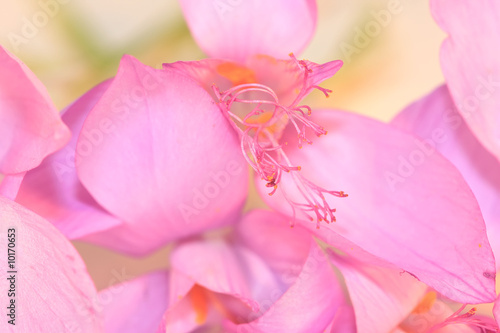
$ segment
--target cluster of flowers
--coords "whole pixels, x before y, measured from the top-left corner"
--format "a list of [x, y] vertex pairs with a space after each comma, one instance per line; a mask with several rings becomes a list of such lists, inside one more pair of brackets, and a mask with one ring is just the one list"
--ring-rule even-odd
[[[332, 93], [318, 85], [341, 69], [342, 61], [319, 64], [295, 58], [312, 36], [316, 21], [316, 3], [312, 0], [241, 1], [221, 10], [210, 1], [180, 0], [193, 37], [211, 58], [199, 61], [170, 63], [158, 70], [144, 65], [130, 56], [124, 56], [115, 77], [94, 87], [59, 114], [39, 80], [7, 50], [0, 48], [0, 172], [5, 175], [0, 185], [0, 216], [3, 229], [16, 228], [18, 236], [19, 302], [23, 308], [13, 332], [498, 332], [494, 316], [481, 316], [471, 304], [495, 302], [495, 255], [500, 255], [500, 21], [500, 3], [492, 0], [430, 0], [435, 21], [450, 35], [442, 47], [441, 60], [446, 84], [405, 109], [389, 124], [340, 110], [314, 110], [300, 102], [311, 93]], [[81, 258], [70, 242], [76, 238], [131, 255], [145, 255], [173, 241], [169, 270], [155, 272], [97, 292]], [[248, 170], [269, 210], [242, 211], [250, 182]]]

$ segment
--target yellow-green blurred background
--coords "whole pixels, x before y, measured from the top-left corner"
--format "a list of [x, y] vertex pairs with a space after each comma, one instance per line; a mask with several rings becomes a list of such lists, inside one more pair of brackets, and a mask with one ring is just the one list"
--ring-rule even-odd
[[[131, 54], [144, 63], [157, 68], [164, 62], [202, 59], [204, 55], [190, 35], [177, 0], [113, 0], [95, 1], [73, 0], [33, 0], [13, 1], [1, 0], [0, 5], [0, 43], [27, 64], [46, 86], [56, 105], [61, 109], [99, 82], [114, 75], [123, 53]], [[319, 18], [316, 33], [310, 45], [299, 58], [306, 58], [317, 63], [340, 58], [346, 62], [343, 68], [334, 78], [321, 85], [334, 91], [332, 98], [325, 99], [319, 94], [308, 102], [311, 106], [342, 108], [387, 121], [406, 105], [424, 95], [443, 81], [439, 63], [439, 46], [445, 35], [432, 20], [426, 0], [318, 0]], [[134, 259], [92, 246], [74, 242], [85, 260], [99, 290], [117, 282], [122, 275], [127, 279], [147, 271], [166, 266], [168, 249], [162, 250], [146, 258]], [[382, 28], [362, 48], [355, 45], [357, 33], [376, 21], [373, 13], [388, 9], [389, 4], [395, 1], [400, 5], [400, 13], [392, 14], [387, 26]], [[341, 45], [356, 47], [358, 52], [348, 58]], [[53, 16], [44, 21], [42, 14], [48, 7]], [[35, 19], [40, 27], [28, 27]]]

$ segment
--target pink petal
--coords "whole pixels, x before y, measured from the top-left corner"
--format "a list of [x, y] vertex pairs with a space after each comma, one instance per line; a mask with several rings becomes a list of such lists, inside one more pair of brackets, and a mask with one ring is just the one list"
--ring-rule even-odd
[[337, 310], [333, 321], [325, 331], [327, 333], [351, 333], [356, 332], [356, 324], [354, 311], [353, 307], [347, 304], [340, 305]]
[[72, 137], [66, 146], [54, 154], [46, 158], [40, 166], [28, 172], [23, 181], [16, 201], [48, 220], [70, 239], [77, 239], [89, 234], [117, 226], [121, 224], [119, 220], [102, 209], [82, 185], [76, 173], [75, 161], [75, 151], [78, 137], [87, 115], [109, 86], [112, 81], [106, 81], [96, 86], [77, 100], [65, 110], [62, 119], [72, 131]]
[[[413, 133], [423, 139], [429, 146], [433, 146], [448, 159], [459, 169], [474, 193], [480, 206], [487, 228], [488, 237], [496, 258], [500, 258], [500, 207], [497, 202], [500, 197], [500, 163], [490, 152], [486, 150], [471, 131], [462, 117], [457, 111], [446, 86], [441, 86], [433, 92], [403, 110], [392, 122], [395, 126]], [[497, 262], [497, 271], [499, 268], [500, 262]]]
[[22, 173], [9, 175], [2, 177], [0, 173], [0, 195], [10, 199], [15, 200], [22, 182], [27, 172]]
[[[494, 288], [495, 262], [486, 235], [486, 230], [479, 207], [471, 191], [456, 168], [438, 153], [428, 153], [415, 138], [388, 125], [354, 114], [331, 110], [313, 111], [312, 120], [325, 126], [330, 134], [315, 141], [313, 145], [300, 150], [293, 147], [287, 147], [287, 153], [293, 165], [302, 165], [301, 175], [314, 183], [330, 190], [342, 190], [350, 195], [346, 198], [327, 198], [331, 206], [337, 208], [337, 222], [329, 224], [322, 223], [316, 235], [324, 239], [329, 230], [336, 232], [365, 250], [401, 268], [450, 298], [462, 303], [490, 302], [495, 296]], [[265, 193], [266, 202], [277, 209], [290, 213], [290, 206], [278, 196], [268, 197]], [[289, 179], [283, 179], [280, 185], [288, 191], [293, 201], [304, 202]], [[261, 187], [262, 192], [267, 193], [267, 189]]]
[[[243, 218], [236, 226], [236, 242], [254, 253], [265, 260], [266, 264], [273, 269], [276, 274], [282, 276], [282, 280], [290, 284], [294, 281], [307, 257], [313, 240], [310, 233], [300, 228], [289, 228], [288, 217], [274, 212], [259, 210], [255, 210], [246, 214]], [[291, 271], [290, 267], [298, 268]]]
[[224, 58], [240, 62], [255, 54], [265, 54], [284, 59], [290, 52], [299, 53], [307, 45], [315, 29], [317, 13], [315, 0], [289, 0], [263, 1], [227, 1], [221, 0], [205, 2], [201, 2], [194, 0], [182, 0], [181, 5], [191, 31], [199, 46], [211, 57]]
[[109, 232], [91, 236], [92, 240], [118, 250], [136, 254], [146, 253], [172, 240], [232, 223], [239, 214], [247, 191], [247, 181], [246, 165], [234, 132], [208, 94], [189, 78], [166, 70], [156, 70], [146, 66], [129, 56], [124, 56], [117, 75], [106, 92], [88, 116], [77, 143], [76, 161], [79, 178], [90, 193], [103, 207], [127, 223]]
[[[270, 211], [255, 210], [245, 215], [241, 222], [236, 225], [236, 232], [234, 241], [256, 254], [272, 269], [279, 282], [278, 288], [272, 286], [268, 282], [266, 287], [262, 282], [262, 274], [255, 274], [250, 283], [254, 288], [257, 286], [263, 289], [261, 296], [256, 296], [259, 306], [259, 311], [250, 316], [253, 320], [246, 324], [231, 326], [238, 332], [285, 332], [289, 331], [300, 332], [319, 331], [325, 328], [333, 319], [335, 315], [335, 309], [345, 301], [338, 285], [333, 269], [329, 264], [327, 257], [314, 241], [310, 233], [299, 226], [291, 229], [288, 224], [288, 217]], [[250, 273], [256, 271], [247, 269]], [[304, 312], [307, 307], [308, 311]]]
[[174, 306], [167, 311], [164, 315], [161, 323], [157, 330], [157, 333], [171, 332], [182, 333], [195, 332], [195, 330], [201, 326], [197, 321], [197, 314], [188, 296], [184, 298], [180, 299], [179, 303]]
[[[189, 293], [178, 299], [176, 303], [167, 310], [157, 331], [158, 333], [171, 332], [182, 333], [202, 331], [203, 332], [221, 331], [212, 329], [214, 327], [220, 327], [220, 324], [224, 319], [217, 309], [222, 303], [215, 305], [211, 304], [218, 296], [196, 285]], [[201, 309], [197, 309], [196, 306], [200, 306], [199, 302], [207, 302], [206, 308]], [[174, 277], [178, 272], [172, 271]]]
[[322, 251], [316, 243], [311, 243], [309, 254], [298, 277], [288, 290], [259, 318], [249, 323], [232, 326], [236, 332], [317, 332], [321, 332], [328, 326], [335, 316], [337, 310], [344, 302], [343, 292], [332, 267], [324, 262], [324, 256], [318, 255]]
[[[265, 263], [248, 250], [239, 247], [233, 247], [222, 240], [218, 239], [211, 241], [194, 241], [182, 244], [175, 248], [171, 255], [171, 265], [172, 269], [190, 277], [195, 283], [213, 292], [227, 294], [240, 299], [253, 308], [258, 309], [258, 304], [253, 300], [262, 297], [262, 286], [266, 286], [267, 290], [279, 287], [275, 277]], [[259, 288], [252, 291], [252, 283], [254, 278], [259, 279]]]
[[427, 288], [425, 284], [419, 282], [412, 277], [406, 274], [401, 274], [401, 270], [385, 268], [360, 264], [348, 258], [332, 254], [333, 264], [342, 272], [355, 313], [357, 326], [357, 332], [366, 332], [373, 333], [380, 332], [384, 333], [392, 330], [418, 305]]
[[44, 86], [26, 66], [6, 50], [0, 46], [0, 65], [2, 72], [0, 79], [0, 172], [6, 174], [14, 174], [23, 172], [33, 168], [40, 164], [45, 157], [62, 147], [69, 138], [70, 134], [67, 128], [62, 122], [56, 108], [52, 102]]
[[142, 276], [136, 279], [113, 286], [99, 293], [98, 303], [102, 308], [102, 312], [105, 322], [105, 331], [108, 333], [133, 333], [137, 332], [146, 333], [150, 332], [154, 333], [160, 324], [163, 315], [169, 306], [170, 284], [169, 273], [160, 271]]
[[[0, 273], [0, 286], [5, 293], [2, 297], [3, 307], [11, 304], [14, 299], [16, 308], [15, 327], [7, 324], [6, 308], [0, 326], [5, 328], [4, 332], [66, 332], [80, 330], [84, 332], [102, 332], [102, 320], [97, 314], [97, 307], [95, 303], [97, 292], [78, 253], [62, 234], [46, 221], [23, 207], [7, 199], [0, 197], [0, 219], [2, 223], [2, 237], [0, 237], [0, 245], [5, 251], [5, 262]], [[7, 251], [8, 247], [15, 251], [12, 267], [7, 268]], [[15, 296], [7, 297], [7, 290], [13, 287], [8, 279], [15, 275]], [[15, 248], [7, 244], [15, 244]]]
[[494, 305], [493, 310], [493, 314], [494, 318], [496, 321], [497, 325], [499, 325], [500, 327], [500, 297], [498, 297], [495, 302]]
[[483, 0], [473, 1], [435, 0], [431, 3], [431, 10], [438, 24], [449, 34], [449, 38], [443, 43], [441, 51], [441, 65], [453, 99], [465, 121], [479, 140], [496, 158], [500, 159], [500, 20], [500, 4], [496, 1]]

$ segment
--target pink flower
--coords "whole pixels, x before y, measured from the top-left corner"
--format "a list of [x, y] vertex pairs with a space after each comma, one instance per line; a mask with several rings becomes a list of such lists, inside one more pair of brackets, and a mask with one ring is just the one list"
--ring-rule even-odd
[[[297, 134], [302, 138], [301, 126], [297, 129], [290, 120], [283, 130], [270, 129], [274, 140], [287, 145], [282, 147], [281, 161], [302, 169], [287, 173], [283, 171], [278, 193], [268, 197], [267, 179], [260, 180], [262, 174], [257, 173], [257, 183], [264, 199], [273, 208], [291, 216], [301, 207], [309, 210], [315, 222], [304, 226], [315, 230], [321, 220], [335, 220], [328, 214], [330, 207], [337, 207], [336, 223], [321, 223], [315, 234], [328, 243], [337, 245], [340, 239], [350, 241], [368, 252], [401, 268], [455, 300], [468, 303], [493, 300], [494, 269], [490, 248], [483, 252], [483, 246], [488, 243], [480, 211], [470, 190], [460, 174], [444, 157], [438, 154], [427, 156], [418, 151], [420, 143], [415, 138], [388, 125], [349, 113], [333, 110], [312, 110], [312, 116], [306, 118], [311, 126], [307, 133], [318, 134], [316, 124], [328, 131], [328, 135], [316, 140], [313, 145], [298, 149]], [[296, 108], [294, 90], [285, 88], [300, 85], [301, 80], [293, 77], [294, 71], [285, 66], [294, 62], [275, 61], [254, 54], [262, 51], [256, 39], [249, 38], [248, 48], [224, 41], [243, 40], [245, 36], [258, 36], [263, 26], [249, 23], [243, 18], [257, 16], [263, 21], [273, 22], [269, 29], [280, 20], [272, 10], [259, 3], [242, 3], [221, 19], [216, 10], [207, 6], [200, 16], [196, 2], [187, 0], [181, 2], [190, 27], [196, 39], [210, 55], [227, 57], [236, 62], [233, 66], [249, 80], [255, 78], [277, 95], [282, 107]], [[207, 89], [213, 81], [220, 90], [235, 92], [246, 88], [245, 84], [220, 69], [223, 60], [208, 60], [203, 62], [175, 63], [165, 67], [180, 70], [194, 78]], [[317, 67], [305, 61], [301, 79], [314, 78], [329, 74], [327, 64]], [[237, 115], [239, 104], [233, 103], [215, 89], [215, 99], [225, 114], [230, 107], [230, 112]], [[342, 190], [349, 194], [348, 198], [338, 199], [333, 196], [323, 195], [325, 190]], [[301, 1], [290, 3], [282, 1], [282, 12], [291, 13]], [[284, 57], [283, 53], [275, 50], [272, 43], [264, 44], [272, 55]], [[240, 134], [241, 143], [245, 145], [247, 137]], [[476, 269], [479, 262], [485, 263], [484, 269]], [[228, 87], [221, 87], [225, 76]], [[295, 46], [290, 44], [289, 49], [296, 52]], [[452, 292], [449, 288], [450, 283], [456, 287]], [[465, 280], [474, 276], [475, 282]], [[265, 39], [273, 34], [271, 29]], [[307, 33], [301, 32], [298, 39]], [[289, 40], [294, 40], [291, 32]], [[489, 289], [488, 295], [482, 293]]]
[[[422, 143], [412, 136], [392, 126], [350, 113], [336, 110], [313, 110], [299, 101], [314, 89], [329, 93], [316, 85], [337, 72], [341, 63], [336, 61], [320, 65], [307, 61], [274, 59], [300, 50], [311, 36], [315, 22], [314, 1], [241, 2], [222, 18], [217, 8], [191, 1], [182, 1], [184, 11], [194, 35], [209, 55], [226, 58], [168, 64], [161, 70], [151, 69], [129, 56], [123, 58], [116, 77], [96, 87], [66, 109], [62, 117], [74, 133], [68, 145], [26, 176], [17, 200], [49, 220], [71, 239], [79, 238], [135, 255], [147, 253], [168, 242], [238, 222], [248, 189], [247, 164], [254, 168], [260, 193], [270, 206], [288, 216], [290, 221], [310, 230], [319, 238], [360, 262], [396, 267], [460, 303], [488, 302], [495, 298], [494, 286], [495, 264], [478, 204], [458, 170], [439, 153], [428, 155], [418, 150]], [[371, 283], [372, 279], [357, 280], [355, 286]], [[301, 149], [315, 134], [322, 137]], [[370, 316], [356, 314], [358, 321]], [[350, 263], [344, 265], [348, 275]], [[309, 216], [314, 221], [302, 222]]]
[[43, 158], [62, 147], [69, 138], [69, 131], [63, 123], [44, 86], [27, 67], [4, 48], [0, 46], [0, 67], [2, 71], [0, 78], [0, 132], [2, 136], [0, 143], [0, 174], [11, 175], [8, 179], [0, 184], [0, 194], [10, 197], [14, 196], [25, 172], [39, 165]]
[[434, 16], [439, 24], [449, 35], [448, 39], [443, 43], [441, 51], [441, 64], [447, 83], [405, 109], [394, 119], [392, 123], [421, 137], [451, 161], [460, 171], [472, 189], [478, 201], [487, 226], [487, 233], [496, 257], [500, 257], [500, 207], [498, 203], [500, 196], [500, 143], [498, 133], [500, 129], [499, 117], [500, 113], [500, 9], [497, 2], [484, 0], [474, 2], [437, 0], [431, 2], [431, 8]]

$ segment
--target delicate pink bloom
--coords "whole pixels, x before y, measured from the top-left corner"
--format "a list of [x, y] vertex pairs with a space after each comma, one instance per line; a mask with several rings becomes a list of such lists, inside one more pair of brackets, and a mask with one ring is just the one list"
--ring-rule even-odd
[[69, 138], [69, 131], [63, 123], [44, 86], [25, 65], [0, 45], [0, 67], [2, 71], [0, 78], [0, 132], [2, 136], [0, 143], [0, 173], [12, 176], [0, 185], [0, 194], [14, 197], [22, 177], [25, 172], [39, 165], [43, 158], [62, 147]]
[[[268, 57], [256, 55], [252, 42], [247, 48], [238, 44], [228, 43], [222, 47], [211, 49], [204, 47], [210, 55], [220, 56], [219, 51], [227, 49], [226, 56], [238, 63], [226, 63], [222, 60], [170, 64], [166, 66], [183, 72], [194, 78], [210, 92], [209, 86], [215, 83], [214, 96], [223, 111], [239, 129], [241, 145], [252, 155], [262, 196], [270, 206], [292, 215], [306, 211], [314, 222], [306, 227], [315, 228], [320, 224], [316, 234], [329, 243], [338, 235], [358, 245], [365, 250], [401, 268], [450, 297], [462, 302], [478, 302], [491, 301], [494, 297], [494, 261], [487, 240], [480, 210], [472, 193], [458, 171], [441, 155], [415, 156], [415, 138], [388, 125], [346, 112], [327, 110], [313, 110], [304, 122], [294, 119], [295, 114], [307, 113], [307, 106], [299, 105], [300, 97], [337, 70], [334, 62], [319, 66], [308, 62], [276, 61]], [[181, 2], [190, 27], [198, 40], [231, 40], [232, 27], [247, 27], [248, 35], [253, 36], [262, 28], [258, 25], [245, 25], [244, 14], [253, 11], [265, 16], [275, 14], [267, 11], [265, 5], [247, 4], [237, 6], [222, 20], [213, 9], [201, 18], [192, 1], [186, 0]], [[260, 106], [265, 111], [272, 110], [277, 103], [280, 108], [270, 120], [259, 118], [254, 107]], [[328, 135], [316, 140], [313, 145], [298, 149], [308, 136], [325, 134], [328, 129]], [[278, 191], [272, 196], [268, 196], [269, 186], [279, 180]], [[252, 127], [252, 118], [244, 118], [254, 114], [254, 136], [249, 138], [246, 131]], [[287, 13], [295, 7], [281, 1]], [[452, 281], [457, 290], [450, 291], [447, 280]], [[348, 198], [339, 199], [343, 192], [350, 194]], [[278, 163], [270, 167], [267, 158]], [[269, 168], [277, 174], [265, 174]], [[250, 99], [254, 103], [245, 109]], [[263, 96], [267, 103], [259, 103]], [[279, 153], [272, 156], [272, 148]], [[338, 209], [333, 217], [333, 207]], [[271, 45], [268, 53], [274, 52]], [[260, 140], [261, 147], [254, 143]], [[206, 27], [220, 27], [213, 30]], [[240, 119], [246, 121], [242, 126]]]
[[478, 201], [487, 226], [487, 233], [496, 257], [500, 257], [500, 207], [498, 203], [500, 196], [500, 164], [499, 160], [500, 102], [500, 9], [497, 2], [484, 0], [471, 2], [438, 0], [431, 2], [431, 8], [438, 23], [450, 36], [443, 44], [441, 52], [441, 62], [447, 85], [440, 87], [419, 101], [409, 106], [394, 119], [392, 123], [425, 139], [430, 150], [434, 147], [456, 165], [469, 184]]
[[[399, 269], [377, 267], [359, 262], [347, 256], [335, 254], [326, 255], [314, 240], [311, 233], [299, 226], [292, 230], [286, 225], [287, 217], [272, 212], [254, 211], [245, 216], [230, 232], [209, 238], [186, 241], [176, 246], [171, 255], [171, 269], [167, 272], [153, 273], [101, 292], [102, 297], [111, 300], [104, 308], [107, 332], [154, 332], [159, 325], [158, 332], [191, 332], [201, 329], [217, 329], [226, 332], [388, 332], [409, 314], [425, 291], [426, 286], [407, 275], [401, 276]], [[355, 320], [331, 264], [336, 264], [344, 276], [356, 314]]]
[[[281, 1], [269, 5], [262, 2], [242, 2], [224, 19], [213, 8], [200, 18], [192, 1], [182, 1], [186, 17], [198, 40], [212, 41], [217, 47], [204, 46], [208, 53], [227, 58], [168, 64], [160, 71], [141, 64], [130, 56], [125, 56], [114, 79], [93, 89], [66, 110], [62, 118], [75, 133], [68, 146], [28, 175], [22, 186], [18, 200], [46, 217], [72, 238], [81, 238], [135, 255], [146, 253], [170, 241], [237, 222], [247, 191], [247, 163], [256, 171], [258, 187], [269, 205], [288, 215], [290, 221], [311, 229], [321, 239], [359, 260], [370, 252], [370, 262], [398, 267], [447, 296], [464, 304], [493, 301], [495, 265], [479, 207], [471, 191], [457, 169], [440, 154], [414, 154], [419, 145], [414, 137], [391, 126], [360, 116], [336, 110], [312, 110], [300, 101], [314, 89], [329, 94], [317, 85], [340, 69], [341, 62], [335, 61], [321, 65], [296, 59], [281, 60], [255, 53], [268, 53], [282, 57], [273, 44], [258, 34], [261, 28], [251, 17], [269, 18], [269, 22], [292, 22], [309, 22], [307, 15], [316, 20], [311, 1]], [[312, 33], [313, 24], [304, 23], [297, 40], [293, 30], [283, 29], [281, 24], [268, 24], [270, 36], [276, 28], [285, 35], [280, 50], [298, 51]], [[248, 43], [222, 43], [234, 38], [247, 38]], [[299, 222], [308, 216], [313, 222]], [[321, 136], [310, 146], [314, 135]]]
[[[2, 237], [0, 237], [0, 245], [5, 254], [0, 275], [0, 286], [2, 290], [2, 320], [0, 324], [1, 332], [103, 332], [103, 324], [95, 303], [97, 292], [78, 253], [66, 238], [51, 224], [18, 204], [0, 196], [0, 219], [2, 223]], [[16, 252], [9, 252], [15, 259], [9, 261], [11, 266], [7, 267], [7, 248]], [[5, 308], [14, 303], [15, 311]], [[5, 316], [12, 313], [15, 317]], [[7, 320], [13, 320], [14, 325]], [[15, 244], [14, 248], [9, 244]]]

